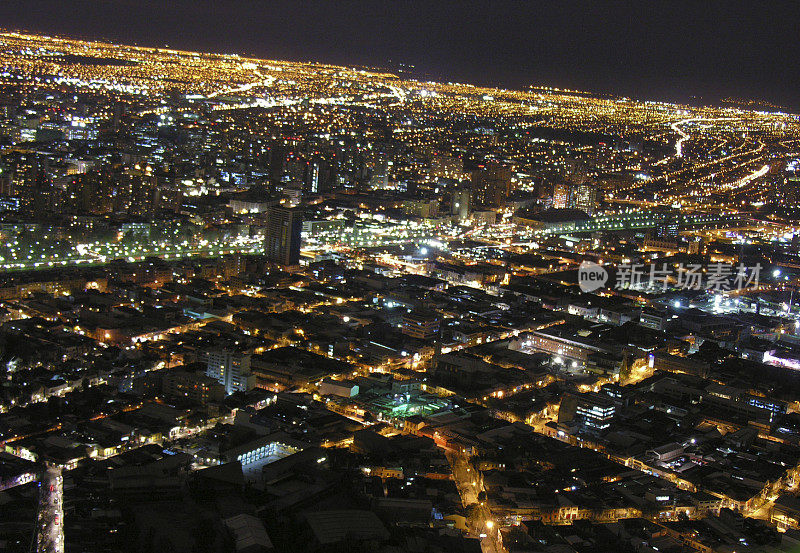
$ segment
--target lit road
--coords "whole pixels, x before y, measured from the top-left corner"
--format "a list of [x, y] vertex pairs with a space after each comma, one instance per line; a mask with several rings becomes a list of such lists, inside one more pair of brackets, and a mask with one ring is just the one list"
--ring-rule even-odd
[[725, 188], [730, 189], [736, 189], [741, 188], [749, 184], [754, 180], [767, 174], [770, 169], [770, 165], [764, 165], [759, 169], [732, 183], [725, 185]]
[[691, 135], [682, 130], [679, 126], [697, 122], [717, 122], [722, 121], [735, 120], [735, 118], [727, 118], [689, 118], [674, 122], [669, 125], [671, 129], [680, 136], [675, 145], [675, 157], [683, 157], [683, 143], [687, 140], [691, 139]]
[[217, 90], [207, 95], [208, 99], [214, 98], [221, 95], [234, 94], [250, 91], [252, 89], [257, 86], [270, 87], [276, 79], [271, 76], [265, 75], [254, 69], [253, 73], [260, 78], [258, 80], [244, 84], [240, 86]]
[[29, 259], [15, 259], [0, 265], [0, 269], [7, 270], [28, 270], [45, 269], [62, 266], [81, 266], [102, 265], [117, 259], [125, 259], [130, 262], [142, 261], [149, 257], [157, 257], [167, 259], [178, 259], [196, 257], [213, 257], [236, 253], [258, 253], [261, 248], [259, 244], [213, 245], [208, 247], [188, 248], [165, 248], [139, 249], [135, 251], [115, 252], [107, 251], [101, 248], [97, 251], [76, 251], [76, 255], [67, 254], [52, 258], [48, 261], [33, 261]]
[[680, 125], [693, 121], [692, 119], [687, 119], [670, 124], [671, 129], [679, 134], [680, 138], [676, 141], [675, 148], [675, 157], [683, 157], [682, 148], [684, 142], [692, 136], [680, 129]]
[[37, 553], [62, 553], [64, 549], [63, 518], [63, 479], [60, 468], [48, 467], [43, 474], [39, 482], [39, 505], [37, 525], [36, 548]]
[[479, 514], [477, 518], [479, 527], [475, 529], [479, 534], [483, 553], [506, 553], [500, 539], [500, 526], [488, 507], [478, 499], [480, 492], [484, 491], [481, 476], [463, 455], [456, 453], [448, 453], [447, 456], [451, 463], [454, 479], [462, 499], [462, 503], [465, 507], [476, 504]]

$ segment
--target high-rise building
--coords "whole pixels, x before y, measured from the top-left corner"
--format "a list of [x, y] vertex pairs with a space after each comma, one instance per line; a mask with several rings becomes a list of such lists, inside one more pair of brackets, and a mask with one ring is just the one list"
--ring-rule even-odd
[[27, 152], [14, 152], [11, 156], [6, 156], [4, 160], [12, 176], [9, 189], [12, 193], [11, 195], [19, 197], [22, 209], [29, 212], [34, 211], [39, 189], [45, 179], [45, 172], [47, 160], [38, 154]]
[[255, 386], [255, 377], [250, 370], [251, 355], [239, 352], [227, 350], [209, 351], [207, 364], [206, 375], [216, 380], [224, 386], [227, 394], [231, 394], [238, 391], [249, 391]]
[[605, 431], [609, 429], [616, 413], [616, 407], [611, 397], [594, 392], [589, 392], [580, 394], [567, 394], [562, 399], [558, 416], [559, 423], [577, 423], [584, 431], [598, 433]]
[[555, 185], [553, 195], [553, 207], [559, 209], [578, 209], [583, 211], [592, 216], [596, 211], [598, 199], [598, 190], [596, 186], [588, 182], [577, 184], [564, 182]]
[[439, 208], [439, 204], [438, 200], [432, 199], [423, 199], [419, 200], [407, 200], [403, 202], [403, 207], [405, 214], [421, 218], [434, 218], [438, 216]]
[[475, 203], [480, 206], [484, 206], [499, 207], [504, 205], [511, 191], [511, 168], [506, 166], [493, 162], [488, 164], [484, 168], [474, 172], [472, 176], [473, 196]]
[[596, 186], [590, 183], [586, 182], [576, 185], [574, 188], [574, 208], [579, 209], [590, 215], [594, 214], [597, 208], [598, 198], [598, 190]]
[[431, 164], [430, 175], [434, 177], [459, 180], [463, 178], [464, 174], [463, 167], [463, 159], [454, 156], [444, 155], [434, 155], [431, 159]]
[[271, 182], [273, 186], [281, 181], [285, 170], [288, 150], [284, 145], [276, 141], [274, 141], [270, 146], [268, 155], [269, 161], [269, 173]]
[[370, 187], [381, 189], [388, 187], [388, 180], [389, 170], [391, 163], [384, 158], [377, 159], [371, 164], [369, 181]]
[[302, 226], [302, 210], [284, 207], [279, 205], [268, 208], [266, 212], [265, 255], [270, 261], [286, 266], [290, 266], [299, 264]]
[[403, 334], [420, 339], [429, 339], [438, 335], [440, 328], [440, 318], [436, 313], [425, 310], [416, 310], [402, 315], [402, 325], [401, 330]]
[[553, 208], [560, 209], [565, 209], [569, 206], [571, 185], [567, 183], [559, 183], [554, 186], [553, 193]]
[[471, 209], [471, 195], [469, 190], [463, 189], [453, 191], [451, 198], [450, 214], [456, 216], [459, 221], [466, 220], [469, 216]]
[[326, 161], [321, 159], [314, 159], [308, 163], [304, 177], [304, 191], [313, 194], [318, 194], [326, 192], [330, 189], [333, 180], [333, 176], [330, 164]]
[[215, 379], [210, 377], [206, 374], [198, 373], [181, 369], [164, 370], [162, 381], [162, 391], [167, 395], [173, 397], [186, 398], [204, 405], [211, 401], [219, 401], [223, 399], [227, 390]]
[[15, 190], [12, 172], [4, 164], [0, 163], [0, 196], [5, 197], [15, 196]]
[[562, 172], [563, 179], [570, 184], [577, 185], [587, 183], [589, 180], [588, 170], [584, 162], [574, 159], [569, 159], [565, 161]]
[[616, 409], [613, 401], [599, 394], [593, 392], [589, 392], [580, 396], [577, 404], [576, 415], [587, 429], [599, 432], [609, 429], [615, 414]]

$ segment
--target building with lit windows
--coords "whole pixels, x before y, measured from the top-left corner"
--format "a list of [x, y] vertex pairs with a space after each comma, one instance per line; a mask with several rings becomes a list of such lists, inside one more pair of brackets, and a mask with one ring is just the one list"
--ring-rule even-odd
[[165, 395], [172, 397], [185, 398], [204, 405], [211, 401], [221, 401], [224, 397], [227, 390], [215, 379], [205, 374], [179, 369], [164, 370], [162, 382], [162, 389]]
[[402, 333], [409, 336], [420, 339], [429, 339], [438, 335], [440, 326], [440, 318], [436, 313], [419, 310], [404, 314], [402, 318]]
[[578, 209], [590, 215], [594, 214], [596, 210], [598, 201], [598, 188], [591, 183], [585, 182], [580, 184], [566, 183], [559, 183], [554, 187], [553, 198], [553, 207], [559, 209]]
[[431, 159], [431, 168], [430, 173], [433, 177], [459, 180], [464, 177], [463, 163], [462, 159], [454, 156], [444, 155], [434, 155]]
[[228, 350], [210, 351], [208, 357], [206, 374], [224, 386], [227, 394], [231, 394], [240, 391], [244, 392], [252, 389], [255, 385], [255, 377], [251, 372], [250, 365], [251, 355]]
[[299, 264], [302, 226], [302, 214], [301, 210], [278, 206], [274, 206], [267, 209], [264, 250], [266, 257], [271, 261], [287, 267]]
[[473, 198], [476, 205], [483, 206], [499, 207], [504, 205], [511, 191], [511, 168], [495, 163], [490, 163], [485, 167], [473, 173], [472, 178], [472, 188]]
[[585, 363], [591, 353], [612, 353], [607, 348], [602, 346], [598, 339], [590, 336], [582, 337], [572, 326], [563, 324], [532, 332], [526, 336], [523, 344], [524, 348], [529, 348], [535, 351], [541, 351], [580, 363]]
[[439, 210], [439, 201], [435, 199], [428, 200], [407, 200], [403, 202], [403, 206], [404, 212], [408, 215], [415, 217], [428, 219], [437, 217]]
[[272, 457], [276, 460], [287, 456], [302, 450], [308, 445], [297, 441], [283, 433], [276, 433], [261, 437], [221, 452], [220, 457], [223, 462], [239, 461], [244, 465], [252, 464], [265, 459]]
[[606, 430], [611, 427], [611, 422], [616, 412], [616, 408], [612, 400], [608, 397], [592, 392], [579, 396], [576, 412], [576, 416], [587, 430], [599, 432]]
[[453, 192], [451, 198], [451, 208], [450, 213], [460, 221], [466, 220], [470, 214], [472, 205], [470, 191], [465, 189], [461, 189]]
[[609, 429], [616, 412], [616, 407], [613, 399], [606, 395], [594, 392], [588, 392], [580, 394], [569, 394], [562, 398], [558, 416], [559, 423], [572, 423], [584, 431], [592, 433], [600, 433]]

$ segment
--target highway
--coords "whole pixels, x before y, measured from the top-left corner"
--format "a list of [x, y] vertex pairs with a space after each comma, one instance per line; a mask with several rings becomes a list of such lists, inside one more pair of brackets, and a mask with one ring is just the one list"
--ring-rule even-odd
[[690, 123], [701, 122], [715, 122], [735, 120], [737, 118], [727, 117], [720, 118], [689, 118], [674, 122], [669, 125], [671, 129], [681, 137], [675, 142], [675, 157], [683, 157], [683, 143], [687, 140], [691, 139], [691, 135], [682, 130], [680, 126]]
[[37, 525], [36, 548], [36, 553], [63, 553], [64, 549], [63, 518], [63, 478], [60, 468], [48, 467], [43, 473], [39, 483], [39, 505]]
[[676, 141], [675, 148], [675, 157], [683, 157], [682, 149], [683, 143], [692, 136], [680, 129], [680, 125], [693, 121], [692, 119], [687, 119], [673, 123], [670, 125], [671, 129], [680, 135], [680, 138]]
[[207, 95], [206, 98], [210, 99], [221, 95], [236, 94], [249, 91], [256, 86], [262, 86], [266, 88], [270, 87], [274, 83], [276, 79], [271, 76], [263, 74], [256, 70], [253, 70], [254, 74], [259, 78], [257, 80], [234, 87], [220, 89]]

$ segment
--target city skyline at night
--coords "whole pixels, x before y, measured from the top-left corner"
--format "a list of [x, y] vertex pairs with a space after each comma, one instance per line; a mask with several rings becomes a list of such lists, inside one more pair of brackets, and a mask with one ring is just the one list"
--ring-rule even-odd
[[8, 1], [0, 6], [0, 550], [18, 553], [336, 553], [792, 553], [800, 548], [800, 140], [791, 6], [553, 2], [427, 3], [172, 2]]
[[707, 104], [726, 99], [753, 101], [797, 112], [800, 108], [795, 91], [800, 83], [790, 66], [800, 53], [792, 35], [800, 10], [794, 2], [640, 2], [633, 0], [599, 4], [574, 0], [558, 2], [519, 2], [512, 0], [485, 2], [346, 2], [279, 0], [265, 4], [243, 0], [176, 0], [165, 4], [156, 0], [71, 1], [47, 0], [9, 0], [0, 6], [1, 26], [41, 33], [158, 47], [248, 55], [263, 58], [400, 69], [421, 80], [469, 82], [478, 85], [523, 89], [532, 84], [631, 96], [635, 98]]

